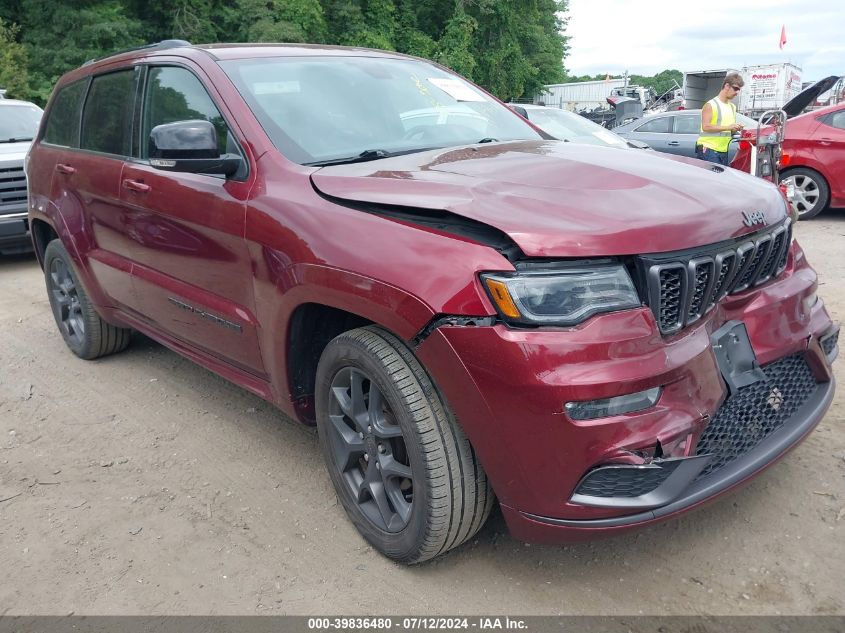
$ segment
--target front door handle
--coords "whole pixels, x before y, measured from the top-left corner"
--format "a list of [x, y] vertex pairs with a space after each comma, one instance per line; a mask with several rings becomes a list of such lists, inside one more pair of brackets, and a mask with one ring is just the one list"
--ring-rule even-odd
[[68, 174], [68, 175], [76, 173], [76, 168], [66, 164], [60, 163], [56, 165], [56, 171], [63, 174]]
[[676, 147], [680, 145], [680, 142], [676, 141], [670, 141], [666, 144], [669, 146]]
[[140, 181], [129, 179], [123, 179], [123, 185], [125, 189], [139, 193], [148, 193], [151, 189], [150, 185], [148, 185]]

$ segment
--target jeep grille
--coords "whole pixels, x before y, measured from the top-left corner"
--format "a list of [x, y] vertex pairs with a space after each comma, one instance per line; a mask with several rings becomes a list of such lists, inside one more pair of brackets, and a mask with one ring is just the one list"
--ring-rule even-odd
[[765, 283], [781, 274], [785, 268], [792, 235], [792, 222], [788, 220], [780, 226], [749, 238], [741, 239], [730, 245], [710, 246], [674, 254], [643, 257], [647, 278], [649, 304], [662, 334], [671, 334], [699, 320], [725, 297]]

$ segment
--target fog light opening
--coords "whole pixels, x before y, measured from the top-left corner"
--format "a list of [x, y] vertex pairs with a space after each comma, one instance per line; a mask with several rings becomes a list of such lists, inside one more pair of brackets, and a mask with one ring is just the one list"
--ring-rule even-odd
[[594, 400], [569, 402], [565, 404], [566, 413], [572, 420], [589, 420], [641, 411], [653, 407], [659, 399], [663, 387], [656, 387], [640, 392], [610, 398]]

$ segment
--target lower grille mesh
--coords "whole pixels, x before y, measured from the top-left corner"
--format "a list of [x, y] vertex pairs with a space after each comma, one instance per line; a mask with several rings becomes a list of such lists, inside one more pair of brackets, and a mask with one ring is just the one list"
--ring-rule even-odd
[[[771, 363], [763, 368], [767, 378], [744, 388], [727, 398], [703, 432], [696, 449], [696, 455], [712, 454], [711, 458], [696, 480], [707, 476], [746, 454], [772, 433], [781, 428], [798, 409], [815, 394], [819, 386], [803, 355], [795, 354]], [[576, 488], [576, 494], [604, 498], [620, 497], [627, 498], [637, 497], [653, 491], [671, 475], [674, 469], [663, 467], [599, 467], [588, 473]], [[836, 341], [832, 335], [826, 341]]]
[[597, 469], [589, 473], [582, 481], [576, 490], [576, 494], [605, 498], [620, 497], [636, 497], [647, 493], [658, 487], [671, 473], [673, 469], [655, 467], [651, 468], [635, 468], [629, 467], [617, 468], [607, 467]]
[[781, 427], [818, 389], [818, 384], [803, 355], [797, 354], [776, 361], [763, 368], [767, 378], [742, 389], [729, 397], [719, 409], [704, 431], [695, 450], [697, 455], [712, 453], [713, 457], [699, 475], [699, 479], [723, 467], [754, 448], [766, 437]]

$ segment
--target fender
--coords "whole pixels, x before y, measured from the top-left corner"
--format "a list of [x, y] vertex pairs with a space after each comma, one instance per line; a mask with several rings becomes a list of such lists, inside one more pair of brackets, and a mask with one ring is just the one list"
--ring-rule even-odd
[[291, 334], [292, 316], [302, 305], [315, 304], [343, 311], [384, 327], [406, 341], [410, 341], [435, 315], [435, 311], [421, 299], [395, 286], [376, 279], [326, 265], [307, 263], [299, 263], [283, 269], [281, 278], [275, 275], [270, 279], [256, 278], [256, 308], [258, 320], [263, 326], [259, 332], [260, 346], [267, 372], [270, 376], [277, 404], [289, 414], [296, 415], [291, 403], [290, 379], [287, 360], [288, 344]]

